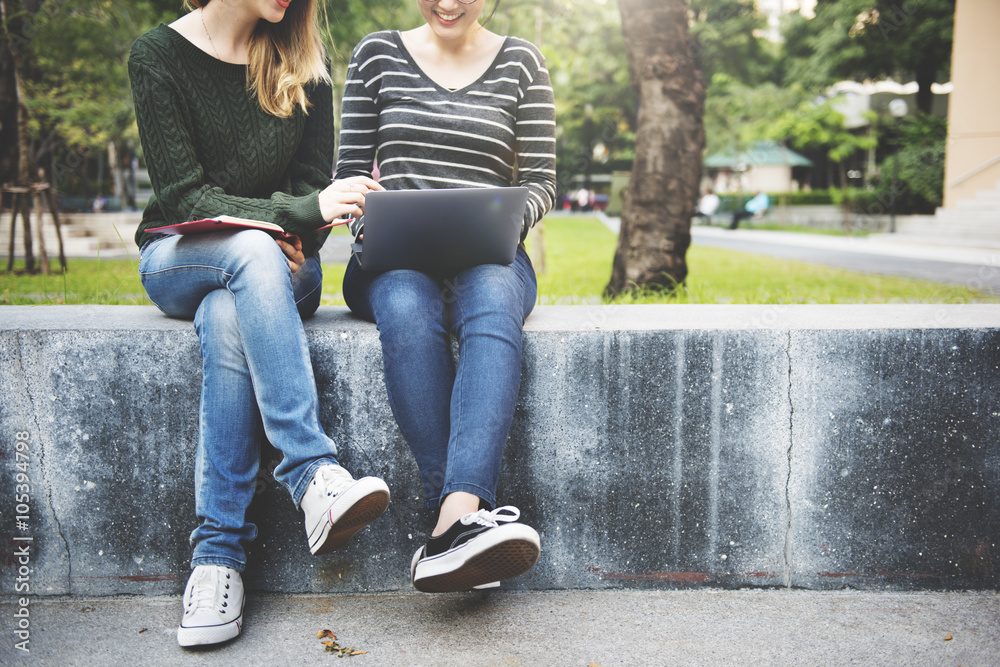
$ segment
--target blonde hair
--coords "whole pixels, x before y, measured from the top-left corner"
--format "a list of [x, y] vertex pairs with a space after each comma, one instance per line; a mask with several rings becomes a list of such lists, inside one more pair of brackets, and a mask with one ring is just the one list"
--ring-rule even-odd
[[[305, 90], [306, 85], [315, 82], [332, 82], [325, 56], [326, 52], [317, 26], [318, 10], [315, 0], [294, 0], [286, 10], [283, 19], [276, 24], [260, 19], [251, 37], [248, 47], [247, 87], [255, 94], [264, 111], [278, 117], [289, 117], [298, 106], [307, 114], [309, 103]], [[206, 6], [211, 0], [184, 0], [185, 7], [192, 10]]]

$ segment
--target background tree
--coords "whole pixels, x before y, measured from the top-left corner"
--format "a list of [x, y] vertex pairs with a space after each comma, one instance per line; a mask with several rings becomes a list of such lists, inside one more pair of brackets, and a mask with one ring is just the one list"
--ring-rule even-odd
[[914, 80], [918, 83], [917, 106], [923, 113], [930, 113], [933, 99], [930, 84], [949, 76], [954, 22], [955, 0], [817, 0], [815, 19], [809, 19], [796, 14], [788, 17], [784, 31], [787, 68], [786, 83], [796, 81], [808, 87], [824, 86], [841, 79], [858, 79], [892, 77], [899, 81]]
[[627, 191], [611, 279], [605, 290], [606, 294], [614, 295], [638, 286], [670, 289], [684, 282], [687, 274], [685, 255], [690, 242], [690, 224], [697, 196], [704, 144], [702, 119], [705, 92], [704, 83], [692, 56], [686, 0], [618, 0], [631, 77], [638, 94], [638, 118], [636, 134], [636, 152], [630, 183]]
[[390, 0], [386, 2], [372, 2], [365, 0], [320, 0], [321, 26], [325, 42], [332, 61], [335, 81], [341, 84], [354, 47], [368, 33], [386, 29], [398, 29], [403, 30], [417, 26], [422, 19], [418, 9], [414, 2], [406, 0]]
[[34, 15], [41, 4], [41, 0], [0, 0], [0, 13], [3, 23], [0, 39], [0, 183], [15, 182], [26, 184], [30, 179], [32, 173], [28, 159], [27, 107], [23, 87], [23, 63], [29, 42], [34, 29]]
[[777, 117], [809, 101], [814, 97], [800, 86], [781, 87], [770, 82], [752, 86], [718, 72], [707, 90], [704, 119], [707, 154], [729, 151], [734, 153], [745, 150], [758, 141], [776, 138], [771, 131], [770, 124]]
[[[843, 114], [835, 110], [829, 100], [821, 103], [814, 100], [807, 100], [760, 125], [760, 132], [763, 137], [788, 144], [794, 148], [807, 151], [821, 152], [836, 168], [841, 188], [847, 187], [846, 160], [859, 152], [873, 149], [877, 144], [875, 133], [852, 131], [846, 127]], [[827, 183], [828, 188], [833, 183]]]
[[[890, 123], [891, 128], [886, 131], [888, 148], [879, 166], [879, 182], [875, 191], [879, 201], [890, 201], [890, 195], [897, 198], [897, 209], [918, 214], [933, 214], [943, 201], [945, 155], [947, 124], [945, 120], [917, 113]], [[892, 189], [892, 177], [894, 173], [898, 176], [898, 185]], [[892, 163], [898, 159], [898, 166]]]
[[766, 20], [757, 10], [753, 0], [689, 0], [690, 29], [694, 42], [693, 51], [705, 81], [712, 82], [716, 74], [724, 74], [729, 79], [753, 86], [767, 82], [780, 83], [779, 46], [759, 36], [767, 26]]
[[488, 28], [500, 33], [519, 36], [536, 43], [546, 58], [556, 100], [558, 189], [562, 194], [574, 187], [571, 178], [629, 169], [633, 158], [636, 100], [630, 81], [619, 13], [615, 0], [505, 0]]
[[[86, 192], [91, 189], [86, 167], [95, 160], [104, 161], [104, 153], [111, 144], [115, 155], [126, 155], [134, 146], [134, 131], [125, 62], [131, 43], [137, 35], [165, 16], [176, 16], [176, 0], [145, 0], [116, 4], [103, 0], [6, 0], [8, 41], [13, 48], [22, 83], [21, 92], [26, 114], [18, 121], [19, 130], [28, 133], [24, 151], [18, 151], [33, 178], [41, 168], [47, 172], [47, 178], [58, 185], [81, 185]], [[6, 95], [0, 98], [0, 118], [8, 118], [15, 101]], [[0, 167], [9, 164], [10, 145], [5, 142]], [[0, 131], [7, 132], [10, 125], [5, 121]]]

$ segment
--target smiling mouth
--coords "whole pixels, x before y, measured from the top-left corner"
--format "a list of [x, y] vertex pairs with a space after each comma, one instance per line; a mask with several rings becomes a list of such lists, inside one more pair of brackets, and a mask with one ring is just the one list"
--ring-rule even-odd
[[441, 12], [435, 11], [435, 15], [445, 22], [452, 22], [457, 20], [463, 16], [463, 13], [451, 14], [446, 14]]

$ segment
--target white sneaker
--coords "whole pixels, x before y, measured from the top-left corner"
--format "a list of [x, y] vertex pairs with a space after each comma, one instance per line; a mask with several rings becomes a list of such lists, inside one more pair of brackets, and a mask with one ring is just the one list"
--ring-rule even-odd
[[236, 637], [240, 634], [243, 620], [244, 594], [240, 573], [231, 568], [215, 565], [199, 565], [194, 568], [189, 578], [183, 598], [184, 611], [182, 620], [177, 632], [178, 643], [183, 647], [221, 643]]
[[300, 506], [305, 514], [305, 525], [310, 551], [313, 555], [321, 555], [345, 546], [355, 533], [381, 515], [388, 507], [390, 498], [389, 489], [383, 480], [375, 477], [366, 477], [355, 481], [348, 471], [338, 465], [328, 464], [320, 467], [315, 474], [300, 502]]
[[453, 592], [497, 587], [500, 581], [524, 574], [534, 566], [540, 554], [540, 540], [537, 532], [529, 526], [516, 522], [521, 513], [514, 506], [505, 506], [492, 511], [482, 510], [464, 516], [440, 536], [431, 538], [425, 546], [421, 546], [411, 560], [411, 581], [416, 589], [423, 592]]

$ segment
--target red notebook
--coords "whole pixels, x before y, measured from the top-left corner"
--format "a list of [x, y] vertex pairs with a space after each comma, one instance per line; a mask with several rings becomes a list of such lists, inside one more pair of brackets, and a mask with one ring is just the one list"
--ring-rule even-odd
[[[280, 226], [273, 223], [224, 215], [215, 217], [144, 230], [150, 233], [175, 234], [195, 234], [236, 229], [259, 229], [266, 232], [279, 239], [289, 239], [295, 236], [285, 232]], [[318, 229], [327, 229], [348, 223], [351, 219], [339, 219], [334, 222]]]

